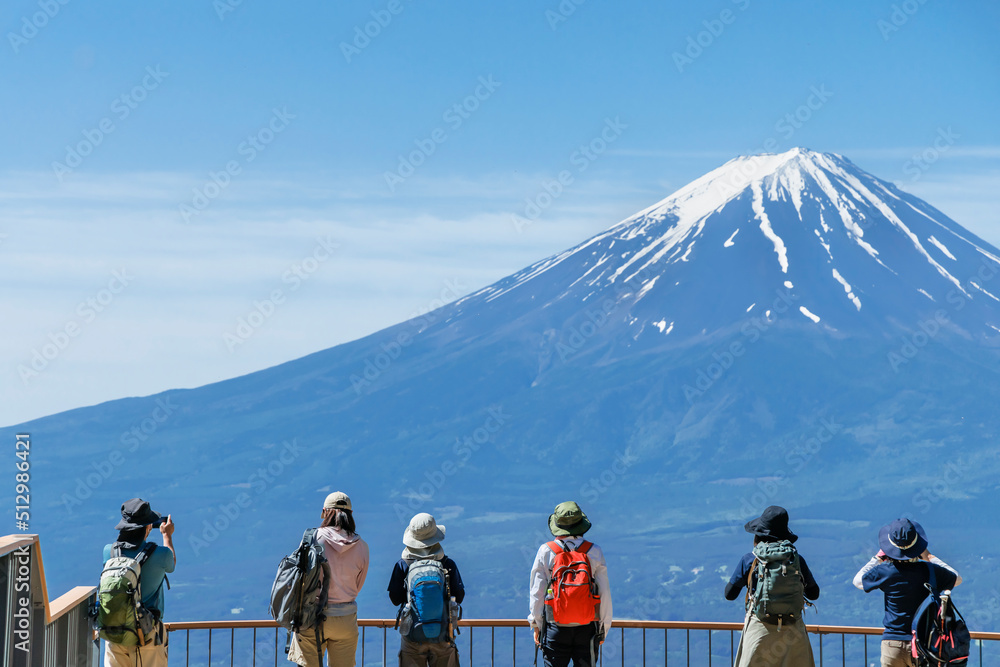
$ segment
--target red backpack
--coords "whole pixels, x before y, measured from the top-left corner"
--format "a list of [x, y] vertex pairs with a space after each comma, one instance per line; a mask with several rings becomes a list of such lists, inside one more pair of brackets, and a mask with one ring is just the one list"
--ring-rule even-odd
[[572, 549], [562, 541], [551, 541], [546, 544], [555, 554], [548, 596], [544, 603], [552, 608], [552, 620], [558, 624], [586, 624], [594, 622], [597, 617], [597, 606], [600, 602], [600, 596], [593, 578], [588, 552], [593, 545], [587, 541], [582, 542], [576, 549]]

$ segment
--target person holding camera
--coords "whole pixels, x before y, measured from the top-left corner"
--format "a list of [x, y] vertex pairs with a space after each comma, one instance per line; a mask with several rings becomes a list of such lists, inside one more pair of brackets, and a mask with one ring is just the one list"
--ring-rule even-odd
[[911, 651], [912, 625], [915, 613], [928, 594], [926, 586], [929, 582], [932, 567], [939, 590], [949, 590], [961, 583], [962, 579], [953, 568], [929, 553], [926, 533], [920, 524], [908, 519], [899, 519], [881, 528], [879, 535], [880, 551], [854, 576], [853, 584], [866, 593], [878, 589], [884, 593], [884, 631], [881, 644], [881, 667], [916, 667]]
[[[154, 617], [154, 627], [150, 637], [144, 637], [145, 643], [138, 646], [127, 646], [106, 640], [105, 667], [167, 667], [167, 634], [163, 626], [164, 604], [163, 584], [168, 574], [174, 571], [176, 564], [176, 554], [172, 541], [174, 525], [169, 514], [164, 520], [159, 513], [152, 511], [148, 502], [138, 498], [127, 500], [121, 507], [121, 520], [114, 528], [120, 531], [117, 540], [104, 547], [103, 556], [105, 563], [115, 557], [139, 558], [143, 553], [139, 584], [142, 595], [141, 605]], [[162, 538], [163, 546], [146, 542], [154, 527], [159, 527]]]

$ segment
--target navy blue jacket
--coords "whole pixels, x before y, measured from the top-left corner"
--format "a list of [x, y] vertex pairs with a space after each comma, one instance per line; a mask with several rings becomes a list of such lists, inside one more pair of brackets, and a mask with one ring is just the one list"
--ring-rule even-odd
[[[388, 587], [389, 596], [393, 605], [399, 606], [407, 601], [407, 593], [405, 585], [406, 577], [409, 567], [416, 560], [400, 559], [394, 566]], [[440, 561], [449, 574], [449, 588], [450, 594], [460, 605], [463, 601], [465, 592], [463, 583], [457, 566], [452, 559], [446, 556]]]

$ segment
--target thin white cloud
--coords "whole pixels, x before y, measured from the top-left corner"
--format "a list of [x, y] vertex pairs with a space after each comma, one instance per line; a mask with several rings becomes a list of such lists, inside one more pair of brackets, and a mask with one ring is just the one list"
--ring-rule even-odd
[[[836, 152], [851, 159], [908, 160], [935, 148], [932, 142], [922, 146], [874, 148], [861, 148], [838, 150]], [[957, 158], [1000, 159], [1000, 146], [972, 146], [952, 145], [945, 148], [939, 152], [942, 158]]]

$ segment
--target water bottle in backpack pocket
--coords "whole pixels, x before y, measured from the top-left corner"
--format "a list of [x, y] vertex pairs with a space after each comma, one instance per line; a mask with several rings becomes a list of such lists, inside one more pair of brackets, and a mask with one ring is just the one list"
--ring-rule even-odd
[[396, 623], [396, 627], [401, 635], [409, 637], [413, 626], [411, 611], [409, 604], [406, 603], [401, 606], [397, 614]]

